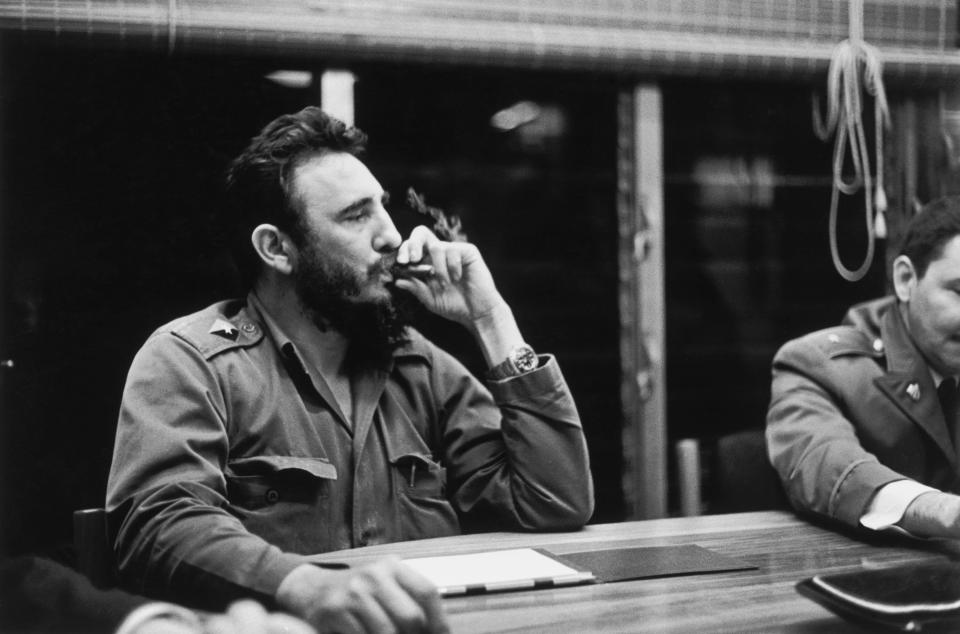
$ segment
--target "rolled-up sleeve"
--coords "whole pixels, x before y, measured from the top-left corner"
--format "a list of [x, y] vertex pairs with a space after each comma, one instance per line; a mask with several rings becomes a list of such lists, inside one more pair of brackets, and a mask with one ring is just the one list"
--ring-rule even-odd
[[226, 426], [226, 405], [220, 381], [205, 358], [196, 349], [173, 333], [165, 332], [152, 336], [138, 353], [130, 369], [124, 390], [106, 501], [110, 530], [114, 543], [118, 571], [124, 586], [145, 594], [212, 609], [221, 609], [231, 600], [246, 596], [269, 602], [283, 578], [305, 559], [282, 551], [247, 531], [238, 519], [229, 512], [224, 471], [229, 445]]
[[522, 375], [501, 381], [490, 381], [487, 388], [450, 359], [439, 376], [444, 393], [445, 443], [450, 480], [455, 489], [454, 501], [470, 525], [480, 528], [512, 528], [524, 530], [569, 530], [582, 527], [593, 513], [594, 499], [587, 448], [578, 412], [569, 389], [554, 357], [545, 355], [539, 368]]

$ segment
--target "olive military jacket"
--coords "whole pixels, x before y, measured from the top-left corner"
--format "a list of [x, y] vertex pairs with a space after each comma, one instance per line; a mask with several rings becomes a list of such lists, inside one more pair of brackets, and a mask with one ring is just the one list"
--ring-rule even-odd
[[593, 511], [593, 491], [584, 436], [576, 407], [555, 360], [545, 355], [538, 369], [485, 387], [459, 362], [414, 331], [387, 368], [358, 371], [352, 382], [355, 404], [352, 418], [344, 417], [321, 376], [305, 364], [294, 343], [282, 334], [252, 293], [245, 301], [223, 302], [159, 328], [147, 341], [133, 360], [124, 391], [107, 494], [107, 509], [121, 581], [132, 591], [215, 609], [242, 595], [270, 602], [283, 578], [309, 554], [394, 541], [451, 535], [467, 529], [533, 530], [579, 529]]
[[841, 326], [816, 332], [784, 344], [775, 357], [766, 435], [770, 459], [780, 476], [791, 503], [797, 510], [827, 516], [856, 527], [878, 489], [890, 482], [908, 478], [945, 491], [960, 491], [957, 454], [939, 402], [931, 371], [910, 338], [893, 296], [852, 307]]

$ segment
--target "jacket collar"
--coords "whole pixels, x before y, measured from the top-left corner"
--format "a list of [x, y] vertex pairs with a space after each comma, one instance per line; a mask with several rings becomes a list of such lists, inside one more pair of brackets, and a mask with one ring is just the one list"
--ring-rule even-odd
[[353, 436], [354, 450], [359, 454], [366, 440], [381, 397], [386, 387], [387, 377], [391, 374], [398, 358], [412, 355], [426, 358], [420, 346], [415, 346], [412, 340], [420, 335], [410, 328], [411, 340], [394, 350], [386, 367], [361, 370], [352, 378], [354, 412], [343, 412], [330, 387], [329, 379], [317, 368], [313, 368], [305, 362], [306, 358], [294, 342], [280, 327], [271, 315], [269, 310], [252, 289], [247, 295], [247, 306], [263, 324], [264, 329], [286, 363], [289, 371], [307, 384], [317, 396], [326, 402], [342, 427]]
[[875, 380], [878, 387], [892, 399], [906, 415], [922, 428], [956, 468], [958, 457], [951, 438], [951, 433], [940, 406], [933, 377], [929, 367], [914, 343], [904, 323], [897, 302], [892, 302], [880, 318], [880, 335], [884, 345], [887, 363], [887, 373]]
[[910, 373], [921, 370], [929, 376], [930, 371], [923, 357], [913, 341], [902, 318], [898, 303], [892, 302], [882, 314], [880, 322], [880, 336], [883, 342], [886, 353], [888, 372]]

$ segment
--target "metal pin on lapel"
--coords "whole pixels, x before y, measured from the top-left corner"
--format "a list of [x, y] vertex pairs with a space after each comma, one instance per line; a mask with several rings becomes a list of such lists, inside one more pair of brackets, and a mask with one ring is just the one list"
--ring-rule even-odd
[[220, 318], [217, 318], [210, 328], [208, 332], [212, 334], [220, 334], [234, 339], [238, 333], [237, 328], [231, 323]]
[[915, 383], [911, 383], [906, 387], [906, 392], [910, 398], [914, 401], [919, 401], [921, 395], [920, 390], [919, 384]]

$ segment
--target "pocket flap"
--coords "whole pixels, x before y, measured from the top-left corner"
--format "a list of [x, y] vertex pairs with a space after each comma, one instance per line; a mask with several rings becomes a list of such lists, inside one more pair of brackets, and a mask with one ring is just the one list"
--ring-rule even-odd
[[445, 488], [446, 478], [446, 469], [427, 455], [417, 452], [401, 455], [391, 459], [391, 464], [398, 470], [403, 488], [408, 491], [416, 491], [442, 495]]
[[257, 456], [229, 461], [228, 468], [234, 475], [241, 476], [261, 475], [277, 473], [290, 470], [305, 472], [317, 478], [334, 480], [338, 479], [336, 467], [327, 460], [322, 458], [287, 456]]
[[383, 439], [389, 463], [395, 464], [402, 459], [409, 460], [408, 456], [417, 456], [421, 459], [432, 462], [431, 455], [431, 450], [414, 424], [403, 412], [399, 412], [397, 417], [389, 422], [383, 421]]
[[429, 455], [419, 452], [412, 452], [390, 457], [390, 462], [397, 466], [401, 466], [408, 465], [412, 463], [418, 463], [418, 466], [423, 466], [428, 468], [432, 467], [436, 468], [438, 465]]

